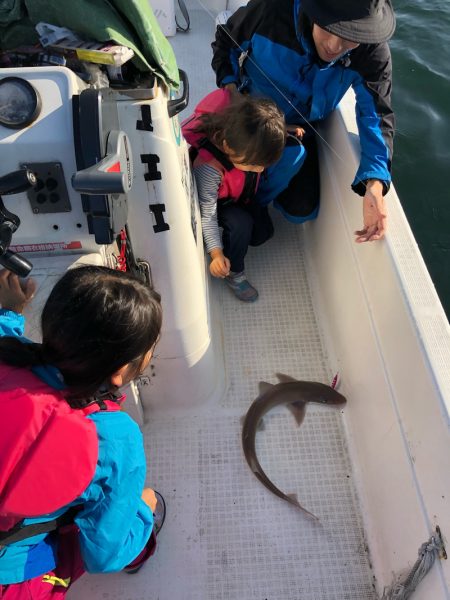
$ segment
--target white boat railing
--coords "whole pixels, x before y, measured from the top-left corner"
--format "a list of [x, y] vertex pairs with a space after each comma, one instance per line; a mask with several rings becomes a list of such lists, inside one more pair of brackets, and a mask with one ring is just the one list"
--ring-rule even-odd
[[[385, 241], [355, 245], [353, 232], [362, 225], [361, 202], [349, 188], [356, 172], [359, 147], [352, 92], [348, 92], [340, 106], [319, 131], [326, 141], [321, 143], [321, 166], [322, 203], [320, 218], [306, 227], [309, 271], [318, 306], [317, 318], [322, 327], [331, 363], [342, 376], [342, 392], [349, 398], [345, 413], [352, 458], [354, 462], [370, 554], [379, 591], [392, 582], [393, 574], [412, 566], [417, 557], [417, 550], [439, 525], [444, 536], [450, 531], [450, 450], [449, 419], [450, 397], [450, 327], [394, 189], [387, 196], [389, 228]], [[420, 587], [417, 598], [438, 600], [448, 598], [450, 593], [450, 566], [442, 560]]]

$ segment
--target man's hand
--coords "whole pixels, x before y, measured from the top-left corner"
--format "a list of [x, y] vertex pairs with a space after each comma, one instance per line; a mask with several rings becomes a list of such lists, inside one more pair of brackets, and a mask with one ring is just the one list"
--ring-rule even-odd
[[210, 265], [210, 271], [213, 276], [223, 278], [229, 274], [230, 270], [230, 262], [228, 258], [224, 256], [222, 249], [218, 248], [214, 248], [214, 249], [210, 251], [211, 262]]
[[383, 195], [383, 183], [378, 180], [368, 180], [366, 187], [366, 192], [363, 201], [363, 221], [364, 225], [362, 230], [355, 231], [356, 239], [356, 243], [379, 240], [383, 238], [386, 232], [387, 222], [387, 215], [385, 203]]
[[36, 284], [32, 279], [20, 280], [18, 276], [7, 269], [0, 271], [0, 303], [2, 308], [6, 310], [10, 310], [20, 314], [33, 297], [36, 290]]

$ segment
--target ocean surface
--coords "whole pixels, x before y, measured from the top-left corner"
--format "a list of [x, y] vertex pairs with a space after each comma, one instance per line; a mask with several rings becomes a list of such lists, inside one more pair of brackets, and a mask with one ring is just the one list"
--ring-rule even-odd
[[394, 149], [393, 176], [396, 189], [406, 215], [447, 315], [450, 318], [450, 180], [450, 123], [450, 0], [392, 0], [397, 16], [397, 29], [390, 43], [393, 59], [394, 73], [393, 102], [397, 120], [397, 130]]

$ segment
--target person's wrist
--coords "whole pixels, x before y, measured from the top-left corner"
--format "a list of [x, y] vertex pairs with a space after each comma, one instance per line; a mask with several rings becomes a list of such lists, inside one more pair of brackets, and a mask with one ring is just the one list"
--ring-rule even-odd
[[214, 248], [209, 252], [211, 259], [219, 258], [223, 256], [223, 252], [222, 249], [218, 248]]
[[382, 180], [374, 179], [368, 179], [366, 182], [366, 189], [372, 192], [383, 194], [385, 185], [383, 181]]
[[21, 315], [25, 309], [26, 303], [21, 303], [23, 304], [10, 304], [2, 305], [2, 310], [13, 312], [18, 314]]

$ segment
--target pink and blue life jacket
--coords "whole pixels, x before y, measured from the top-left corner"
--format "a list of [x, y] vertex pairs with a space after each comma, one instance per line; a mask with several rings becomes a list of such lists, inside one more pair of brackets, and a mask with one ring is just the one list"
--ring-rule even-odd
[[0, 440], [0, 532], [14, 531], [23, 519], [49, 514], [69, 504], [81, 495], [93, 479], [98, 459], [98, 439], [95, 425], [87, 416], [100, 410], [117, 411], [120, 407], [117, 402], [109, 400], [94, 401], [86, 407], [79, 409], [70, 408], [61, 391], [56, 390], [40, 379], [31, 370], [0, 364], [0, 412], [3, 425]]
[[200, 132], [195, 130], [202, 124], [199, 118], [202, 114], [220, 111], [228, 106], [231, 99], [230, 92], [225, 89], [217, 89], [203, 98], [196, 107], [193, 114], [182, 123], [182, 131], [186, 140], [191, 146], [191, 159], [194, 167], [207, 163], [217, 169], [222, 175], [222, 180], [218, 192], [218, 199], [238, 201], [246, 203], [251, 202], [255, 195], [259, 180], [259, 174], [252, 172], [245, 172], [237, 169], [224, 153]]

